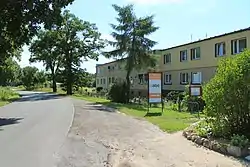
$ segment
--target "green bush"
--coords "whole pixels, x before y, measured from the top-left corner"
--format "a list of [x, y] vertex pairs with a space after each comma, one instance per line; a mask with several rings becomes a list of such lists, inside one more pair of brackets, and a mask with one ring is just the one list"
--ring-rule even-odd
[[249, 145], [249, 141], [247, 137], [243, 135], [234, 135], [231, 137], [231, 141], [230, 144], [234, 146], [241, 147], [239, 148], [244, 148]]
[[127, 94], [126, 96], [127, 92], [126, 94], [127, 87], [126, 83], [122, 83], [116, 82], [118, 83], [113, 84], [108, 94], [110, 100], [114, 102], [121, 103], [126, 103], [127, 101]]
[[195, 132], [200, 136], [202, 137], [206, 137], [206, 138], [213, 135], [212, 128], [211, 124], [210, 124], [206, 121], [205, 120], [200, 122], [199, 122], [195, 128]]
[[10, 100], [13, 96], [17, 96], [17, 93], [9, 88], [7, 87], [0, 87], [0, 101], [5, 101]]
[[250, 123], [250, 107], [249, 109], [250, 101], [250, 50], [246, 50], [236, 56], [223, 58], [219, 63], [215, 77], [207, 84], [205, 86], [203, 90], [203, 96], [206, 103], [206, 116], [213, 118], [211, 122], [219, 133], [216, 133], [222, 137], [231, 137], [231, 134], [235, 134], [244, 135], [250, 137], [249, 131]]

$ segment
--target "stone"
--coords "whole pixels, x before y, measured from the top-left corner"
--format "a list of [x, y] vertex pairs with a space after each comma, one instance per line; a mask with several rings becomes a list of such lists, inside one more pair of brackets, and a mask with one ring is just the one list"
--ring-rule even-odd
[[249, 155], [244, 158], [248, 161], [250, 161], [250, 155]]
[[203, 143], [203, 146], [207, 148], [211, 147], [210, 146], [210, 141], [207, 139], [205, 139]]
[[192, 135], [191, 137], [191, 135], [187, 135], [187, 139], [190, 140], [191, 140]]
[[186, 137], [187, 137], [188, 133], [185, 131], [183, 131], [183, 136]]
[[236, 157], [240, 157], [245, 156], [248, 154], [248, 149], [246, 148], [242, 148], [235, 146], [228, 146], [227, 148], [227, 152], [231, 155]]
[[202, 143], [202, 138], [201, 137], [197, 137], [195, 141], [196, 144], [201, 145], [202, 145], [203, 141]]
[[194, 142], [196, 140], [197, 136], [196, 135], [192, 135], [191, 140]]
[[220, 147], [220, 145], [216, 142], [211, 142], [210, 147], [211, 145], [211, 149], [217, 152], [219, 151]]
[[225, 155], [227, 155], [228, 154], [227, 149], [226, 147], [222, 146], [221, 146], [218, 151], [219, 152]]

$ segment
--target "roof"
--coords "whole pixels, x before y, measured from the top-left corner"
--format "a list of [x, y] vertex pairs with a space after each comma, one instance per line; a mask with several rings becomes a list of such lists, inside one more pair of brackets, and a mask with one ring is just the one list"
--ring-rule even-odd
[[[235, 31], [231, 32], [220, 35], [215, 36], [201, 40], [196, 41], [179, 45], [164, 49], [157, 49], [153, 50], [153, 54], [154, 53], [158, 51], [165, 51], [176, 48], [188, 45], [197, 43], [205, 41], [210, 40], [221, 37], [234, 34], [246, 31], [249, 31], [250, 29], [250, 27], [242, 29]], [[111, 64], [125, 59], [127, 58], [122, 58], [124, 59], [121, 59], [110, 62], [102, 64], [96, 64], [96, 66], [101, 66]]]
[[249, 31], [250, 29], [250, 27], [242, 29], [235, 31], [231, 32], [220, 35], [219, 35], [212, 37], [201, 40], [196, 41], [188, 43], [182, 44], [183, 45], [174, 46], [169, 48], [163, 49], [157, 49], [153, 51], [164, 51], [180, 47], [192, 44], [195, 44], [196, 43], [205, 41], [210, 40], [221, 37], [234, 34], [237, 33], [243, 32], [245, 31]]

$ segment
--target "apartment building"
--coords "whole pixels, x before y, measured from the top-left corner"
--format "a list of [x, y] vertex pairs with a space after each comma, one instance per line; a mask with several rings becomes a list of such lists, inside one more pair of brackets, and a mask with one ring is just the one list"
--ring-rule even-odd
[[[199, 85], [203, 84], [207, 82], [215, 75], [219, 60], [224, 57], [231, 56], [236, 56], [246, 48], [250, 48], [250, 26], [249, 28], [243, 29], [236, 31], [189, 43], [165, 49], [159, 50], [155, 50], [154, 52], [159, 58], [158, 63], [158, 67], [154, 70], [162, 72], [163, 76], [163, 91], [166, 92], [173, 90], [183, 91], [186, 85], [190, 84], [195, 85]], [[105, 89], [109, 89], [109, 85], [117, 80], [125, 79], [126, 73], [124, 69], [124, 61], [114, 61], [109, 63], [96, 66], [97, 72], [96, 79], [97, 87], [102, 87]], [[147, 76], [148, 68], [140, 71], [133, 71], [131, 77], [131, 81], [132, 85], [131, 90], [140, 94], [147, 92]]]

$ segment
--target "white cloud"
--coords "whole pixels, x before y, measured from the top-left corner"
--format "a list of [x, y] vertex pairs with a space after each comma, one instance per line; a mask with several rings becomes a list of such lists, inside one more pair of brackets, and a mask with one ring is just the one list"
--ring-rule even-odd
[[183, 2], [185, 0], [127, 0], [128, 2], [137, 4], [148, 5], [161, 4], [166, 3], [171, 4]]

